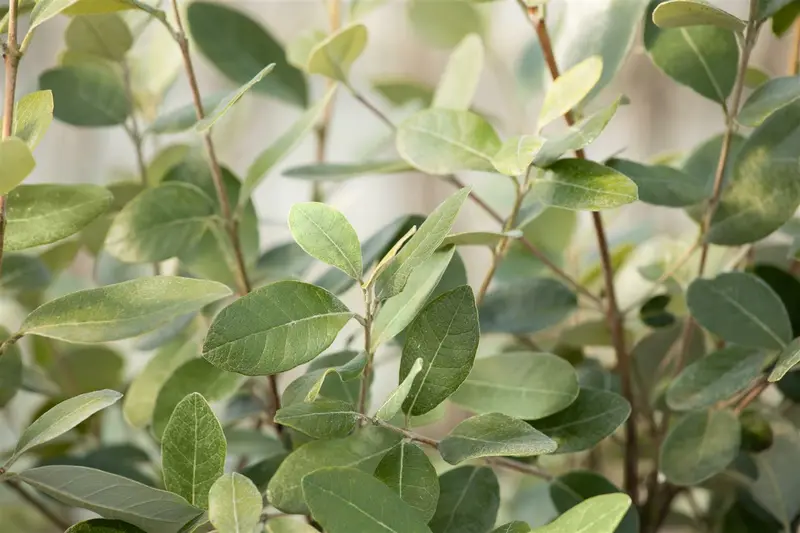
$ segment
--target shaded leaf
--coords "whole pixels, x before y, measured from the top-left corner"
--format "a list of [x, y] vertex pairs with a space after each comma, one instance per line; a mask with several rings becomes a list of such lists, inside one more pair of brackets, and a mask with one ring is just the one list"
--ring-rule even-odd
[[745, 126], [756, 127], [760, 125], [774, 112], [800, 98], [800, 75], [790, 77], [783, 77], [765, 81], [746, 100], [737, 116], [737, 121]]
[[124, 19], [118, 13], [100, 13], [102, 14], [82, 15], [74, 17], [66, 29], [65, 38], [67, 47], [70, 51], [115, 61], [123, 61], [127, 53], [133, 45], [133, 36]]
[[222, 476], [212, 485], [209, 495], [209, 520], [220, 533], [251, 533], [259, 523], [262, 507], [262, 498], [260, 493], [253, 483], [246, 477], [234, 472]]
[[429, 523], [432, 533], [448, 533], [456, 531], [460, 533], [485, 533], [495, 524], [500, 502], [500, 491], [497, 478], [491, 469], [467, 466], [451, 470], [443, 474], [439, 479], [440, 493], [436, 512]]
[[453, 51], [439, 81], [432, 103], [432, 107], [460, 110], [465, 110], [469, 109], [480, 79], [484, 58], [484, 50], [480, 35], [472, 34], [465, 37]]
[[484, 33], [485, 23], [478, 9], [470, 2], [462, 0], [451, 2], [442, 2], [435, 0], [413, 0], [407, 3], [407, 13], [413, 30], [422, 38], [429, 43], [440, 48], [453, 48], [468, 35], [473, 33], [480, 35]]
[[67, 396], [74, 396], [102, 389], [122, 390], [123, 370], [125, 362], [122, 356], [115, 351], [104, 346], [83, 346], [62, 353], [48, 370], [53, 381], [59, 385], [63, 393]]
[[[18, 346], [11, 345], [6, 347], [0, 355], [0, 408], [5, 407], [14, 397], [22, 384], [23, 376], [23, 368], [22, 355]], [[7, 340], [10, 335], [6, 329], [0, 327], [0, 342]]]
[[235, 91], [231, 93], [224, 99], [204, 118], [196, 123], [194, 127], [195, 131], [202, 133], [206, 132], [234, 106], [254, 85], [258, 83], [275, 68], [275, 63], [271, 63], [262, 69], [250, 80]]
[[265, 533], [317, 533], [316, 529], [302, 520], [295, 519], [291, 517], [275, 517], [277, 518], [270, 519], [266, 525]]
[[606, 162], [609, 167], [627, 176], [637, 185], [639, 199], [649, 204], [673, 207], [684, 207], [696, 204], [706, 199], [706, 183], [703, 176], [691, 175], [676, 169], [663, 165], [645, 165], [628, 160], [615, 158]]
[[54, 115], [56, 119], [75, 126], [92, 127], [114, 126], [123, 124], [131, 112], [131, 106], [122, 80], [118, 73], [104, 64], [84, 62], [80, 64], [61, 67], [48, 70], [40, 75], [39, 84], [41, 89], [52, 91], [54, 102]]
[[392, 104], [396, 106], [402, 106], [413, 103], [419, 102], [420, 106], [426, 108], [431, 106], [434, 95], [434, 89], [423, 83], [411, 80], [390, 78], [374, 80], [372, 85], [376, 92], [377, 92]]
[[482, 333], [533, 333], [557, 324], [567, 318], [577, 307], [577, 297], [562, 282], [549, 278], [535, 278], [513, 285], [507, 285], [487, 294], [480, 308], [481, 328]]
[[789, 371], [793, 370], [795, 366], [800, 360], [800, 338], [796, 338], [781, 351], [776, 364], [769, 376], [769, 381], [774, 382], [778, 381], [784, 377]]
[[669, 0], [657, 6], [653, 13], [653, 22], [661, 28], [677, 28], [681, 27], [710, 25], [736, 32], [743, 32], [745, 28], [745, 22], [725, 11], [709, 4], [695, 0]]
[[484, 246], [493, 247], [497, 245], [505, 239], [517, 239], [523, 236], [522, 232], [518, 230], [512, 230], [507, 232], [498, 232], [484, 231], [468, 232], [452, 234], [444, 239], [442, 246], [454, 245], [457, 246]]
[[422, 369], [423, 365], [423, 361], [420, 357], [414, 363], [409, 372], [396, 389], [392, 391], [376, 413], [375, 418], [379, 420], [389, 421], [401, 411], [402, 406], [411, 390], [414, 380]]
[[410, 442], [403, 441], [385, 455], [375, 470], [375, 477], [383, 482], [398, 494], [405, 503], [417, 510], [424, 521], [428, 522], [433, 516], [437, 505], [439, 494], [439, 480], [435, 469], [422, 449]]
[[94, 519], [78, 523], [70, 527], [65, 533], [144, 533], [140, 528], [119, 520]]
[[782, 531], [790, 531], [792, 522], [800, 510], [800, 500], [798, 490], [800, 486], [800, 469], [797, 462], [793, 460], [800, 450], [800, 440], [797, 433], [796, 427], [783, 421], [772, 425], [774, 433], [774, 441], [771, 447], [766, 451], [753, 455], [758, 471], [756, 479], [749, 487], [750, 492], [759, 505], [777, 520], [783, 526]]
[[30, 149], [24, 141], [15, 137], [8, 137], [0, 141], [0, 195], [4, 195], [13, 190], [32, 172], [36, 164]]
[[338, 400], [317, 399], [311, 402], [304, 401], [291, 404], [278, 410], [275, 416], [276, 423], [293, 428], [313, 438], [322, 439], [330, 439], [346, 436], [354, 430], [360, 417], [352, 404]]
[[[194, 104], [190, 103], [163, 113], [156, 117], [154, 121], [150, 124], [147, 130], [150, 133], [158, 134], [179, 133], [194, 127], [198, 122], [196, 109]], [[229, 95], [227, 92], [216, 92], [203, 97], [201, 102], [204, 112], [209, 112], [217, 108]]]

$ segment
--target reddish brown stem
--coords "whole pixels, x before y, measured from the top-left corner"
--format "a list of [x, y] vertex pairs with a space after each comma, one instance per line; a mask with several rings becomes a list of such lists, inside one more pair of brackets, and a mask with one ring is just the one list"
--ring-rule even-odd
[[[5, 76], [4, 102], [3, 107], [2, 139], [10, 137], [13, 130], [13, 123], [15, 100], [17, 78], [20, 55], [17, 36], [18, 0], [10, 0], [8, 7], [8, 37], [4, 52]], [[4, 247], [8, 200], [6, 195], [0, 195], [0, 272], [2, 268], [2, 263]]]

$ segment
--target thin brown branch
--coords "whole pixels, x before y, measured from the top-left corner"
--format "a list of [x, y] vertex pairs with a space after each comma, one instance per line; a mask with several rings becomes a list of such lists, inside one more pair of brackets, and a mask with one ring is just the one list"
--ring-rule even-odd
[[[633, 393], [630, 356], [626, 347], [624, 331], [623, 316], [620, 312], [616, 296], [613, 265], [610, 255], [608, 242], [600, 212], [592, 212], [592, 218], [598, 242], [607, 299], [606, 318], [611, 334], [614, 347], [624, 395], [631, 405], [631, 413], [626, 423], [626, 444], [624, 460], [624, 486], [634, 505], [638, 505], [638, 460], [637, 403]], [[544, 58], [553, 80], [558, 79], [560, 75], [552, 44], [544, 17], [540, 16], [539, 7], [524, 7], [538, 37]], [[568, 111], [564, 116], [566, 124], [573, 127], [575, 121], [572, 111]], [[583, 150], [576, 150], [576, 157], [586, 159]]]
[[354, 98], [370, 111], [393, 131], [397, 129], [397, 127], [385, 113], [384, 113], [376, 106], [371, 102], [362, 94], [349, 84], [346, 84], [346, 86]]
[[794, 35], [792, 41], [792, 47], [790, 51], [788, 73], [791, 77], [800, 74], [800, 17], [795, 22]]
[[374, 351], [372, 345], [372, 332], [373, 320], [376, 308], [374, 301], [373, 290], [371, 286], [365, 287], [362, 285], [365, 307], [365, 316], [363, 321], [364, 335], [364, 348], [367, 360], [361, 379], [361, 383], [358, 404], [358, 412], [364, 415], [367, 409], [367, 401], [369, 390], [370, 379], [373, 368]]
[[[21, 55], [19, 50], [17, 38], [18, 0], [9, 0], [8, 11], [8, 33], [7, 42], [4, 49], [5, 79], [2, 132], [2, 140], [11, 136], [13, 129], [14, 110], [18, 69]], [[8, 200], [6, 195], [0, 195], [0, 272], [2, 268], [2, 263], [4, 247]]]
[[61, 531], [68, 529], [71, 525], [71, 523], [65, 520], [48, 507], [41, 501], [33, 496], [17, 482], [13, 480], [8, 480], [5, 484], [9, 487], [21, 498], [35, 508], [57, 528]]
[[738, 415], [740, 414], [751, 404], [769, 387], [770, 382], [763, 376], [757, 380], [744, 395], [734, 408], [733, 411]]

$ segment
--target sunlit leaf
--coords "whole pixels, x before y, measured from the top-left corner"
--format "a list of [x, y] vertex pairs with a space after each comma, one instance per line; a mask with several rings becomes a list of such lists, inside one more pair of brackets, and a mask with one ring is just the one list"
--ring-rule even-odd
[[676, 28], [690, 26], [698, 26], [709, 25], [741, 33], [745, 28], [745, 22], [725, 11], [709, 4], [695, 0], [669, 0], [657, 6], [653, 13], [653, 22], [661, 28]]
[[364, 50], [366, 46], [368, 35], [367, 28], [362, 24], [356, 23], [345, 27], [316, 44], [309, 53], [307, 65], [307, 72], [314, 74], [319, 74], [343, 82], [347, 82], [351, 66]]
[[588, 160], [580, 159], [562, 159], [549, 166], [543, 176], [532, 180], [531, 190], [530, 194], [537, 200], [550, 206], [574, 210], [590, 210], [595, 211], [614, 208], [637, 201], [638, 196], [636, 183], [616, 170]]
[[4, 195], [13, 190], [32, 172], [36, 164], [30, 149], [24, 141], [15, 137], [8, 137], [0, 141], [0, 194]]
[[534, 530], [534, 533], [572, 533], [585, 531], [595, 533], [614, 533], [631, 505], [631, 498], [625, 494], [606, 494], [589, 498], [563, 514], [550, 524]]
[[468, 110], [471, 104], [482, 72], [484, 51], [481, 39], [478, 35], [470, 34], [453, 51], [443, 72], [434, 96], [432, 107], [460, 110]]
[[352, 404], [338, 400], [318, 399], [311, 402], [304, 401], [293, 403], [278, 410], [275, 416], [276, 423], [295, 429], [313, 438], [324, 439], [329, 439], [347, 436], [355, 429], [359, 416]]
[[434, 515], [429, 523], [432, 533], [446, 533], [458, 531], [460, 533], [482, 533], [488, 531], [495, 523], [500, 503], [500, 489], [497, 478], [491, 469], [467, 466], [451, 470], [443, 474], [439, 479], [440, 493], [437, 507]]
[[541, 128], [569, 112], [583, 100], [600, 80], [603, 69], [603, 59], [599, 56], [592, 56], [582, 61], [565, 72], [553, 82], [545, 96], [538, 120], [538, 127]]
[[437, 505], [439, 494], [439, 480], [435, 469], [422, 449], [415, 444], [410, 442], [403, 441], [385, 455], [375, 470], [375, 477], [382, 481], [397, 493], [404, 502], [418, 511], [422, 518], [427, 522], [433, 517]]
[[262, 503], [262, 497], [255, 485], [246, 477], [234, 472], [220, 477], [212, 486], [209, 493], [209, 519], [219, 533], [251, 533], [258, 524], [261, 517]]
[[53, 120], [54, 104], [52, 91], [35, 91], [24, 96], [17, 101], [15, 105], [12, 135], [26, 142], [32, 151], [38, 145]]
[[345, 216], [337, 210], [323, 203], [313, 202], [293, 204], [289, 214], [289, 227], [296, 242], [310, 255], [328, 264], [338, 268], [355, 280], [360, 280], [363, 268], [360, 242], [354, 229]]

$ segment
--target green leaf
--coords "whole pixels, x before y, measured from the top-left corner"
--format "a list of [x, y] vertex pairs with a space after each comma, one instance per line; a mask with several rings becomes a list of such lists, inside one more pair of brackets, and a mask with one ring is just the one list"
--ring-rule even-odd
[[739, 56], [739, 50], [734, 32], [714, 26], [695, 26], [670, 29], [660, 29], [651, 21], [653, 13], [661, 1], [655, 0], [649, 6], [644, 36], [645, 46], [654, 64], [675, 81], [689, 87], [703, 96], [720, 103], [724, 103], [731, 92], [734, 84]]
[[[193, 103], [190, 103], [163, 113], [159, 114], [153, 122], [148, 127], [147, 132], [154, 134], [179, 133], [194, 127], [198, 122], [196, 109]], [[202, 106], [205, 112], [216, 109], [230, 94], [226, 92], [216, 92], [203, 97], [201, 101]]]
[[51, 90], [54, 98], [54, 115], [56, 119], [75, 126], [92, 127], [118, 126], [124, 123], [131, 112], [131, 104], [127, 96], [123, 81], [118, 73], [104, 64], [89, 62], [81, 64], [61, 67], [48, 70], [40, 75], [39, 82], [41, 90]]
[[217, 401], [225, 398], [233, 393], [243, 381], [242, 376], [216, 368], [203, 359], [190, 359], [177, 368], [158, 391], [152, 414], [152, 432], [157, 440], [161, 440], [177, 405], [185, 398], [192, 393], [198, 393], [210, 401]]
[[320, 439], [328, 439], [344, 437], [351, 433], [356, 427], [360, 415], [350, 403], [338, 400], [317, 399], [311, 402], [304, 401], [291, 404], [278, 410], [275, 416], [276, 423], [293, 428], [313, 438]]
[[610, 121], [623, 101], [622, 96], [608, 106], [587, 117], [568, 129], [566, 133], [560, 136], [547, 139], [535, 155], [532, 162], [536, 166], [544, 168], [554, 163], [565, 153], [584, 148], [596, 140]]
[[[23, 375], [23, 364], [21, 351], [17, 345], [11, 345], [6, 347], [4, 352], [0, 354], [0, 408], [5, 407], [14, 397], [22, 385]], [[0, 342], [7, 340], [10, 336], [8, 331], [0, 326]]]
[[414, 169], [403, 161], [370, 161], [359, 163], [323, 163], [304, 165], [290, 168], [282, 173], [285, 177], [304, 180], [324, 182], [337, 182], [365, 176], [391, 174], [410, 171]]
[[191, 184], [178, 182], [166, 182], [156, 187], [147, 189], [133, 199], [115, 217], [108, 231], [105, 242], [105, 248], [111, 255], [125, 262], [136, 263], [163, 261], [182, 254], [193, 249], [206, 231], [214, 222], [212, 218], [215, 212], [215, 204], [201, 189]]
[[313, 48], [327, 37], [326, 33], [318, 29], [308, 30], [292, 38], [288, 43], [286, 49], [286, 55], [289, 63], [301, 70], [305, 70], [307, 66], [310, 55]]
[[368, 426], [357, 430], [354, 434], [342, 439], [313, 441], [301, 446], [286, 458], [270, 482], [267, 491], [267, 499], [274, 506], [283, 512], [295, 514], [307, 514], [308, 510], [301, 489], [301, 481], [306, 475], [322, 468], [335, 467], [357, 468], [371, 474], [385, 454], [397, 446], [402, 437], [390, 430], [373, 426]]
[[78, 523], [69, 528], [65, 533], [144, 533], [140, 528], [119, 520], [94, 519]]
[[476, 231], [452, 234], [445, 238], [442, 244], [443, 247], [451, 245], [458, 246], [486, 246], [492, 248], [504, 240], [509, 239], [518, 239], [523, 236], [522, 232], [518, 230], [511, 230], [507, 232]]
[[162, 387], [178, 368], [189, 360], [199, 355], [199, 346], [193, 341], [185, 342], [182, 338], [165, 345], [159, 349], [136, 376], [131, 381], [123, 401], [123, 413], [127, 422], [134, 428], [141, 429], [148, 425], [152, 420], [157, 398]]
[[412, 0], [407, 6], [409, 20], [415, 32], [427, 42], [439, 48], [451, 48], [455, 46], [471, 33], [482, 35], [485, 31], [486, 23], [480, 11], [469, 1], [459, 0], [452, 2], [441, 2], [434, 0]]
[[540, 419], [561, 411], [566, 408], [576, 400], [579, 392], [577, 376], [571, 364], [563, 358], [548, 353], [516, 352], [497, 355], [490, 357], [477, 359], [473, 368], [465, 382], [452, 396], [451, 401], [474, 412], [481, 413], [499, 412], [505, 415], [532, 420]]
[[19, 185], [33, 170], [36, 164], [30, 149], [24, 141], [15, 137], [9, 137], [0, 141], [0, 195], [5, 195]]
[[488, 294], [480, 307], [481, 329], [483, 333], [533, 333], [560, 323], [577, 309], [577, 297], [562, 282], [549, 278], [534, 278], [512, 285], [506, 285]]
[[744, 346], [773, 349], [783, 349], [792, 338], [791, 324], [785, 308], [777, 294], [763, 281], [754, 275], [737, 272], [723, 273], [713, 279], [697, 279], [691, 283], [687, 292], [687, 303], [692, 316], [706, 329], [728, 341]]
[[332, 294], [316, 286], [296, 281], [283, 281], [264, 286], [235, 301], [216, 316], [206, 336], [203, 348], [203, 357], [216, 366], [225, 370], [247, 375], [268, 375], [288, 370], [311, 360], [329, 347], [345, 324], [353, 317], [353, 313]]
[[469, 111], [446, 109], [427, 109], [414, 114], [399, 125], [396, 140], [396, 147], [402, 158], [416, 168], [429, 174], [444, 175], [467, 170], [494, 172], [492, 159], [501, 147], [501, 142], [493, 127], [483, 118]]
[[729, 410], [695, 411], [686, 415], [669, 431], [661, 449], [661, 470], [669, 482], [680, 486], [695, 485], [721, 472], [735, 459], [740, 447], [740, 424], [736, 415]]
[[605, 162], [607, 166], [627, 176], [637, 185], [639, 200], [651, 204], [672, 207], [686, 207], [699, 203], [707, 197], [706, 184], [704, 176], [688, 174], [684, 172], [665, 165], [646, 165], [624, 159], [615, 158]]
[[309, 55], [307, 65], [307, 71], [312, 74], [319, 74], [343, 82], [347, 83], [351, 66], [363, 52], [367, 44], [368, 34], [366, 26], [360, 23], [355, 23], [342, 28], [314, 46]]
[[200, 309], [208, 304], [231, 295], [231, 290], [222, 284], [210, 281], [168, 276], [159, 276], [139, 279], [99, 288], [79, 291], [50, 301], [31, 312], [22, 324], [20, 332], [74, 342], [90, 343], [117, 340], [136, 336], [156, 328], [174, 318]]
[[514, 521], [502, 525], [492, 531], [491, 533], [529, 533], [532, 531], [530, 527], [527, 523], [520, 521]]
[[375, 477], [391, 488], [407, 504], [417, 511], [425, 522], [429, 522], [435, 512], [439, 495], [439, 480], [435, 469], [422, 449], [411, 442], [403, 441], [384, 456], [375, 471]]
[[316, 202], [294, 203], [289, 213], [289, 227], [295, 241], [310, 255], [315, 258], [339, 269], [355, 280], [360, 280], [363, 268], [360, 242], [354, 229], [345, 216], [337, 210], [323, 203]]
[[429, 523], [432, 533], [485, 533], [495, 524], [500, 502], [500, 490], [497, 478], [490, 468], [465, 466], [448, 471], [439, 478], [440, 492], [436, 513]]
[[327, 468], [310, 474], [302, 479], [303, 492], [314, 519], [318, 522], [330, 533], [351, 533], [355, 531], [362, 533], [430, 533], [430, 530], [422, 519], [391, 489], [367, 473], [351, 468]]
[[595, 211], [614, 208], [634, 202], [638, 199], [637, 186], [632, 180], [617, 171], [589, 160], [579, 159], [562, 159], [549, 166], [543, 177], [532, 179], [530, 194], [532, 198], [546, 205], [573, 210], [586, 210]]
[[490, 413], [472, 417], [458, 424], [440, 443], [439, 450], [443, 458], [450, 464], [458, 464], [464, 461], [484, 457], [506, 456], [519, 457], [527, 457], [553, 453], [556, 449], [555, 442], [523, 421], [500, 413]]
[[[367, 361], [365, 353], [358, 354], [355, 352], [345, 351], [319, 357], [311, 362], [305, 375], [299, 377], [288, 386], [283, 394], [284, 405], [290, 405], [301, 401], [314, 402], [320, 395], [332, 399], [342, 400], [354, 404], [358, 398], [360, 383], [355, 379], [361, 377]], [[355, 389], [353, 396], [347, 386], [351, 381]]]
[[557, 454], [572, 453], [590, 449], [615, 432], [627, 419], [631, 412], [631, 406], [623, 397], [611, 392], [585, 388], [581, 388], [577, 399], [565, 409], [548, 417], [536, 421], [536, 427], [558, 443]]
[[5, 243], [6, 250], [12, 251], [25, 249], [56, 242], [76, 233], [109, 209], [113, 198], [108, 189], [94, 185], [62, 185], [36, 184], [17, 187], [9, 194]]
[[214, 483], [224, 472], [226, 453], [226, 441], [222, 428], [213, 411], [201, 394], [195, 392], [188, 395], [177, 404], [170, 417], [162, 437], [162, 456], [164, 484], [168, 490], [183, 497], [194, 506], [204, 509], [209, 509], [209, 491]]
[[430, 258], [439, 247], [449, 232], [463, 204], [470, 192], [467, 187], [459, 191], [440, 204], [426, 219], [416, 232], [403, 247], [388, 266], [377, 278], [375, 282], [375, 291], [378, 299], [385, 299], [398, 294], [403, 290], [411, 274]]
[[267, 148], [258, 155], [249, 168], [239, 198], [239, 204], [243, 205], [251, 197], [252, 193], [273, 167], [291, 153], [309, 133], [328, 106], [336, 90], [336, 86], [332, 86], [321, 99], [310, 108], [287, 130]]
[[795, 426], [785, 421], [772, 424], [774, 439], [771, 447], [763, 452], [751, 455], [757, 466], [757, 476], [754, 482], [749, 487], [750, 492], [758, 504], [780, 522], [783, 527], [780, 531], [791, 531], [790, 525], [800, 510], [800, 500], [797, 496], [798, 483], [800, 470], [797, 463], [793, 459], [800, 451], [800, 440]]
[[795, 0], [758, 0], [758, 17], [762, 20], [771, 17], [779, 12], [780, 10], [793, 4]]
[[196, 123], [194, 127], [195, 131], [200, 133], [204, 133], [210, 130], [212, 126], [226, 114], [254, 85], [258, 83], [275, 68], [275, 63], [271, 63], [262, 69], [250, 80], [235, 91], [231, 93], [214, 108], [209, 115]]
[[423, 367], [423, 361], [420, 357], [414, 363], [409, 372], [396, 389], [392, 391], [376, 413], [375, 418], [379, 420], [389, 421], [397, 415], [401, 410], [402, 406], [409, 394], [414, 380]]
[[221, 476], [212, 486], [209, 493], [209, 519], [219, 533], [252, 533], [260, 521], [262, 506], [262, 497], [255, 485], [246, 477], [235, 472]]
[[115, 403], [123, 396], [119, 392], [108, 390], [101, 390], [77, 396], [66, 400], [58, 404], [37, 418], [20, 436], [11, 458], [5, 464], [6, 468], [13, 463], [25, 452], [37, 446], [54, 439], [70, 430], [97, 412]]
[[589, 498], [571, 509], [546, 526], [535, 529], [533, 533], [573, 533], [580, 532], [603, 533], [614, 533], [631, 505], [630, 497], [625, 494], [607, 494]]
[[768, 82], [771, 78], [770, 74], [758, 68], [750, 66], [746, 69], [744, 81], [745, 87], [752, 89], [756, 89]]
[[304, 521], [290, 517], [277, 517], [268, 520], [264, 533], [317, 533], [319, 531]]
[[[705, 181], [707, 198], [712, 195], [716, 172], [721, 154], [723, 139], [723, 135], [717, 135], [702, 143], [691, 152], [682, 165], [682, 170], [689, 175], [703, 177]], [[735, 134], [731, 139], [725, 173], [723, 179], [723, 184], [729, 183], [734, 170], [734, 164], [746, 139], [740, 135]], [[699, 222], [705, 212], [706, 204], [701, 204], [688, 210], [688, 214]]]
[[79, 0], [39, 0], [36, 4], [31, 12], [30, 21], [30, 26], [28, 31], [31, 31], [46, 21], [56, 16], [77, 2]]
[[[589, 471], [573, 471], [553, 479], [550, 485], [550, 495], [555, 507], [560, 513], [564, 513], [592, 497], [608, 494], [616, 494], [622, 492], [620, 489], [603, 476]], [[640, 529], [639, 517], [636, 508], [630, 507], [614, 533], [638, 533]]]
[[769, 376], [769, 382], [776, 382], [783, 378], [789, 371], [793, 370], [795, 366], [800, 360], [800, 338], [796, 338], [782, 350], [774, 367]]
[[778, 229], [793, 216], [800, 202], [800, 183], [796, 179], [796, 169], [800, 162], [800, 154], [793, 147], [795, 139], [800, 139], [800, 101], [796, 101], [771, 115], [748, 138], [737, 157], [731, 178], [726, 185], [718, 208], [713, 216], [707, 240], [712, 243], [726, 245], [740, 245], [760, 240]]
[[480, 79], [484, 60], [484, 48], [480, 35], [470, 34], [464, 38], [461, 42], [453, 51], [439, 81], [432, 103], [432, 107], [458, 110], [468, 110], [471, 104]]
[[267, 65], [275, 63], [275, 71], [252, 88], [257, 92], [271, 95], [290, 104], [302, 107], [307, 106], [307, 89], [305, 77], [301, 72], [286, 61], [285, 52], [277, 40], [260, 25], [241, 12], [218, 3], [200, 1], [189, 4], [187, 14], [189, 27], [194, 41], [201, 52], [221, 72], [232, 81], [241, 85], [246, 83]]
[[774, 78], [760, 86], [748, 97], [737, 116], [737, 121], [745, 126], [756, 127], [760, 126], [767, 118], [778, 110], [792, 103], [800, 97], [800, 76]]
[[452, 260], [455, 250], [453, 246], [436, 252], [416, 269], [409, 278], [405, 288], [398, 294], [386, 300], [378, 312], [372, 326], [370, 346], [373, 350], [389, 341], [402, 332], [413, 321], [436, 288]]
[[418, 359], [423, 359], [423, 370], [414, 380], [409, 396], [403, 404], [403, 411], [413, 416], [418, 416], [429, 412], [455, 392], [468, 376], [473, 364], [479, 341], [478, 315], [472, 290], [469, 286], [462, 286], [446, 293], [427, 304], [409, 327], [401, 359], [399, 376], [402, 381], [410, 374]]
[[657, 6], [652, 15], [654, 23], [661, 28], [677, 28], [689, 26], [714, 26], [736, 32], [743, 32], [746, 26], [745, 22], [725, 11], [709, 4], [696, 0], [669, 0]]
[[133, 45], [133, 36], [124, 19], [118, 13], [107, 13], [103, 14], [83, 15], [73, 17], [66, 30], [65, 39], [67, 47], [70, 51], [119, 62], [124, 60], [127, 53]]
[[26, 142], [32, 151], [37, 146], [52, 122], [54, 107], [53, 95], [51, 91], [35, 91], [24, 96], [15, 103], [14, 120], [12, 135]]
[[413, 103], [419, 102], [420, 107], [426, 108], [432, 105], [434, 94], [434, 88], [423, 83], [411, 80], [392, 78], [386, 79], [373, 80], [373, 88], [390, 103], [396, 106], [402, 106]]
[[[800, 13], [800, 3], [790, 0], [789, 1], [790, 3], [779, 7], [779, 8], [772, 17], [772, 32], [778, 37], [782, 37], [792, 27]], [[779, 4], [783, 3], [783, 0], [778, 0], [774, 3]]]
[[190, 505], [180, 496], [148, 486], [120, 476], [89, 468], [78, 466], [44, 466], [23, 471], [17, 477], [31, 486], [65, 504], [89, 510], [109, 519], [123, 520], [150, 533], [178, 533], [186, 523], [200, 515], [202, 511]]
[[513, 137], [506, 140], [492, 159], [492, 163], [495, 169], [502, 174], [514, 177], [524, 175], [527, 173], [529, 167], [545, 141], [541, 137], [533, 135], [524, 135]]
[[729, 399], [746, 388], [761, 372], [764, 366], [772, 360], [773, 356], [766, 356], [762, 351], [736, 346], [730, 346], [702, 358], [685, 368], [672, 383], [667, 391], [666, 400], [669, 407], [676, 411], [683, 411], [710, 408], [718, 402]]
[[52, 280], [51, 274], [41, 259], [34, 256], [19, 254], [6, 254], [4, 258], [3, 270], [0, 276], [0, 292], [15, 294], [41, 290], [49, 285]]
[[592, 56], [582, 61], [565, 72], [554, 81], [546, 93], [538, 119], [538, 128], [540, 129], [569, 112], [584, 100], [600, 80], [603, 69], [603, 59], [599, 56]]
[[121, 354], [107, 347], [106, 346], [79, 346], [60, 354], [58, 358], [48, 370], [51, 379], [60, 386], [63, 393], [67, 396], [74, 396], [102, 389], [123, 390], [123, 372], [125, 361]]

